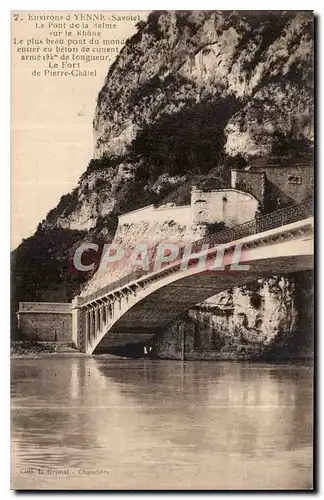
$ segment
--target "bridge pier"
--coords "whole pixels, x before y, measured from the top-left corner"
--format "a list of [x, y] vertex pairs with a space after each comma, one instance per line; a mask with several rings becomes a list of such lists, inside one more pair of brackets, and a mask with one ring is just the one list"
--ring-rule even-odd
[[85, 322], [85, 310], [81, 308], [80, 303], [80, 297], [76, 296], [72, 301], [71, 307], [72, 311], [72, 339], [78, 349], [83, 352], [86, 352], [86, 341], [84, 336]]

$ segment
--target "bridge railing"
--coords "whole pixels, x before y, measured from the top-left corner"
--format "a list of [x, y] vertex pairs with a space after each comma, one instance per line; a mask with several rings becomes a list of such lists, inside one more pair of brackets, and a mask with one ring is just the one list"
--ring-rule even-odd
[[[191, 253], [196, 253], [201, 250], [202, 244], [209, 244], [210, 247], [231, 242], [239, 239], [248, 236], [266, 231], [304, 219], [313, 216], [314, 200], [311, 198], [299, 204], [293, 205], [256, 218], [247, 222], [208, 236], [194, 242], [191, 247]], [[80, 297], [80, 304], [96, 300], [115, 290], [116, 290], [154, 271], [154, 262], [150, 265], [148, 270], [143, 270], [139, 269], [132, 272], [95, 292], [91, 293], [87, 296]], [[180, 257], [183, 255], [184, 247], [180, 249]]]

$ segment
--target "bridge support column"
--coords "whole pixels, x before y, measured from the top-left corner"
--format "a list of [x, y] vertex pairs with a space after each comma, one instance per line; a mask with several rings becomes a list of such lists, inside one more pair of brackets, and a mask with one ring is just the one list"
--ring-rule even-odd
[[105, 304], [103, 304], [101, 308], [101, 312], [102, 324], [102, 330], [105, 327], [106, 323], [106, 313]]
[[85, 310], [81, 308], [78, 296], [73, 299], [72, 304], [72, 339], [76, 346], [80, 351], [85, 352], [86, 350], [85, 327]]
[[96, 307], [94, 313], [94, 339], [97, 335], [99, 330], [99, 312], [98, 307]]
[[90, 344], [91, 337], [90, 336], [90, 315], [88, 310], [86, 310], [85, 315], [85, 335], [87, 346]]
[[100, 307], [100, 331], [102, 331], [104, 327], [105, 324], [104, 307], [102, 304]]
[[96, 335], [100, 335], [99, 334], [101, 330], [101, 320], [102, 322], [101, 313], [101, 306], [98, 306], [97, 311], [97, 316], [98, 314], [97, 319], [98, 319], [97, 324], [97, 328]]
[[95, 335], [94, 334], [95, 330], [94, 319], [94, 310], [92, 309], [90, 309], [89, 314], [90, 326], [89, 330], [90, 342], [91, 342]]
[[99, 335], [102, 329], [102, 310], [100, 305], [98, 308], [98, 327], [97, 334]]

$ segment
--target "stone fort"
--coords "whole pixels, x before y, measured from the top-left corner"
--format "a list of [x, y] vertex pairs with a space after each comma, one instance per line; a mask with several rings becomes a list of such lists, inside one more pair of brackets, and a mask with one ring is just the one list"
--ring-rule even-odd
[[150, 223], [161, 222], [172, 220], [180, 225], [218, 223], [222, 222], [229, 227], [243, 223], [253, 219], [257, 213], [264, 214], [291, 205], [300, 203], [313, 195], [314, 183], [314, 175], [312, 161], [297, 160], [293, 163], [283, 164], [274, 160], [256, 159], [243, 169], [232, 169], [230, 185], [225, 188], [214, 190], [200, 190], [194, 186], [191, 192], [191, 201], [189, 205], [177, 206], [166, 205], [158, 207], [151, 205], [123, 214], [119, 218], [119, 226], [126, 224], [134, 224], [145, 221]]
[[17, 315], [18, 319], [18, 327], [26, 339], [31, 340], [35, 340], [65, 342], [72, 342], [72, 320], [71, 303], [28, 302], [20, 302]]
[[[289, 161], [285, 164], [275, 159], [256, 159], [243, 169], [232, 169], [230, 184], [227, 188], [205, 191], [192, 187], [190, 204], [182, 206], [174, 206], [166, 205], [158, 207], [151, 205], [123, 214], [119, 216], [118, 227], [144, 222], [155, 223], [163, 223], [171, 220], [182, 226], [186, 225], [223, 223], [228, 228], [251, 220], [259, 215], [292, 205], [300, 203], [313, 195], [314, 185], [314, 172], [312, 160], [301, 160]], [[17, 314], [19, 328], [26, 338], [33, 340], [46, 340], [62, 342], [72, 341], [72, 317], [71, 304], [67, 303], [28, 302], [20, 302]]]

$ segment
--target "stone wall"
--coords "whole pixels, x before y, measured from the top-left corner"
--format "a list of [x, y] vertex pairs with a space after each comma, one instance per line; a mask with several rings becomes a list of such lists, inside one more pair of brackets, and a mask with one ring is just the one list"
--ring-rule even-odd
[[294, 203], [300, 203], [309, 197], [313, 196], [314, 192], [314, 168], [310, 165], [295, 165], [291, 166], [263, 167], [262, 168], [266, 175], [266, 197], [269, 201], [269, 210], [278, 208], [276, 206], [278, 198], [280, 198], [282, 204], [286, 205]]
[[295, 165], [261, 165], [258, 167], [253, 167], [249, 170], [233, 170], [232, 173], [231, 183], [232, 187], [252, 194], [262, 203], [267, 211], [272, 211], [278, 209], [278, 200], [280, 199], [280, 206], [283, 206], [300, 203], [309, 197], [313, 196], [314, 184], [314, 170], [312, 165], [308, 164], [297, 164]]
[[72, 341], [72, 323], [71, 304], [67, 303], [20, 302], [17, 315], [18, 319], [18, 327], [23, 337], [29, 340], [52, 341], [65, 342]]
[[237, 170], [231, 170], [231, 184], [232, 188], [243, 191], [252, 195], [262, 204], [264, 203], [265, 192], [266, 186], [266, 176], [264, 171]]
[[258, 206], [258, 201], [254, 196], [236, 189], [226, 189], [204, 192], [197, 190], [192, 190], [191, 203], [193, 215], [193, 221], [196, 223], [217, 223], [222, 222], [229, 227], [235, 225], [244, 223], [253, 219]]
[[161, 223], [169, 221], [172, 221], [178, 224], [189, 225], [192, 223], [192, 214], [190, 205], [180, 206], [163, 206], [155, 208], [153, 204], [148, 206], [119, 216], [119, 225], [132, 224], [147, 221], [151, 223]]
[[191, 197], [191, 204], [183, 206], [167, 206], [155, 207], [151, 205], [142, 208], [119, 216], [119, 220], [118, 227], [146, 222], [151, 224], [172, 222], [183, 226], [189, 226], [193, 224], [200, 224], [224, 222], [228, 226], [244, 223], [254, 218], [258, 204], [258, 200], [250, 194], [234, 189], [215, 190], [206, 192], [195, 189], [192, 190]]

